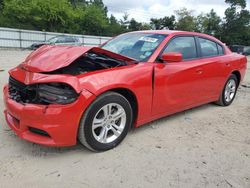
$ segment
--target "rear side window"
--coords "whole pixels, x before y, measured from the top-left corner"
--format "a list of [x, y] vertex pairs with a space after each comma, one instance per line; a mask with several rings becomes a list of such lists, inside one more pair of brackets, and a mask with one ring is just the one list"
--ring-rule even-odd
[[203, 57], [215, 56], [218, 55], [217, 43], [213, 42], [213, 41], [202, 38], [198, 38], [201, 48], [201, 53]]
[[202, 38], [198, 38], [200, 45], [201, 49], [201, 53], [202, 57], [209, 57], [213, 56], [222, 55], [224, 54], [223, 47], [215, 42], [212, 41], [207, 39]]
[[168, 43], [168, 44], [166, 48], [163, 53], [170, 52], [178, 52], [182, 54], [184, 60], [192, 59], [197, 58], [197, 53], [195, 41], [194, 37], [177, 37], [173, 39]]
[[221, 45], [217, 44], [218, 50], [219, 55], [223, 55], [224, 53], [223, 47]]

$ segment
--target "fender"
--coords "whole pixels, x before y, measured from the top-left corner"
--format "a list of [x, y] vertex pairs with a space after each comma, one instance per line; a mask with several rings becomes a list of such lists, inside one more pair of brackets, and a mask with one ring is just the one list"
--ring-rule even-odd
[[116, 89], [123, 88], [127, 89], [133, 93], [137, 99], [138, 103], [138, 111], [137, 122], [143, 122], [151, 116], [152, 105], [153, 91], [153, 81], [152, 74], [153, 76], [154, 63], [141, 63], [122, 67], [113, 68], [104, 70], [92, 72], [77, 76], [80, 82], [81, 88], [85, 89], [97, 96], [107, 91]]

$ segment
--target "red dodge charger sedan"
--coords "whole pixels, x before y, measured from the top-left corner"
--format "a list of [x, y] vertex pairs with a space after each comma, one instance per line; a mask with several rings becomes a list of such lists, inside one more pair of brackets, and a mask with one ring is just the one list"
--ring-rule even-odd
[[5, 116], [7, 123], [20, 138], [36, 143], [51, 146], [68, 146], [76, 144], [77, 139], [88, 148], [95, 151], [103, 151], [113, 148], [123, 140], [131, 127], [138, 127], [146, 123], [165, 116], [207, 103], [214, 102], [222, 106], [227, 106], [231, 104], [235, 97], [237, 89], [244, 76], [247, 62], [246, 57], [241, 55], [232, 53], [224, 44], [215, 38], [204, 34], [179, 31], [162, 31], [145, 31], [126, 33], [112, 39], [100, 47], [43, 46], [29, 55], [21, 64], [9, 71], [9, 82], [4, 88]]

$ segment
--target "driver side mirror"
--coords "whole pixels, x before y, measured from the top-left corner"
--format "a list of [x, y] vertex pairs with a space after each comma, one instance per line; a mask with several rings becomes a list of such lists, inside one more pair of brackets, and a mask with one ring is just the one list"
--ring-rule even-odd
[[168, 53], [163, 53], [160, 59], [164, 62], [170, 62], [168, 63], [175, 62], [181, 62], [183, 59], [182, 54], [178, 52], [166, 52]]

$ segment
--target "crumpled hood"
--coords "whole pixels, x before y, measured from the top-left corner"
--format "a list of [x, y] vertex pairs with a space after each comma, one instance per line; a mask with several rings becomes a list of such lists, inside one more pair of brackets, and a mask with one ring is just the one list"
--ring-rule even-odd
[[48, 72], [64, 67], [68, 65], [80, 56], [92, 48], [90, 47], [74, 46], [54, 46], [44, 45], [33, 52], [29, 55], [21, 65], [25, 70], [32, 72]]
[[129, 62], [134, 61], [134, 60], [124, 56], [102, 49], [98, 47], [94, 47], [72, 46], [55, 46], [45, 45], [30, 54], [20, 66], [24, 69], [30, 72], [41, 72], [39, 73], [46, 72], [50, 72], [67, 66], [71, 64], [72, 62], [85, 53], [89, 51], [97, 52], [108, 55], [111, 57], [121, 60]]

